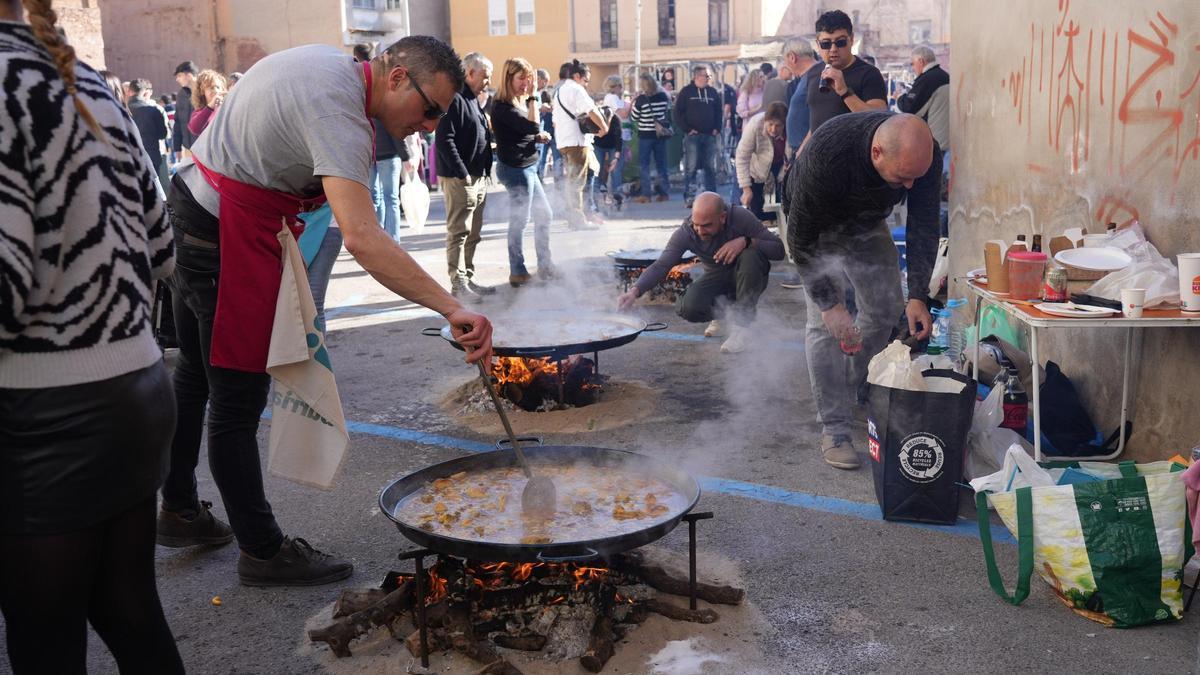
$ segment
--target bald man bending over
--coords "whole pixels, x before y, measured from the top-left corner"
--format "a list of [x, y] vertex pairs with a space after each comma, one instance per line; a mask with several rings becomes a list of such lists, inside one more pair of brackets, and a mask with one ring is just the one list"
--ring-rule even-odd
[[[927, 338], [932, 324], [926, 297], [938, 242], [939, 189], [942, 169], [941, 153], [926, 123], [914, 115], [871, 111], [836, 116], [816, 129], [796, 162], [789, 180], [788, 242], [807, 294], [806, 354], [818, 413], [823, 429], [821, 448], [825, 462], [839, 469], [856, 469], [860, 463], [850, 439], [854, 400], [865, 378], [869, 359], [884, 348], [903, 306], [897, 249], [884, 222], [895, 204], [908, 194], [907, 253], [909, 299], [903, 309], [913, 336]], [[844, 353], [840, 343], [851, 335], [856, 326], [861, 336], [861, 350], [851, 355]], [[847, 284], [854, 289], [858, 314], [855, 320], [843, 303]]]
[[721, 334], [722, 327], [716, 316], [718, 298], [729, 298], [733, 303], [726, 315], [734, 324], [720, 350], [725, 353], [736, 353], [745, 350], [748, 340], [747, 326], [754, 320], [757, 302], [767, 284], [771, 260], [783, 260], [784, 250], [782, 241], [765, 227], [751, 211], [739, 206], [730, 207], [714, 192], [703, 192], [695, 198], [691, 214], [671, 237], [659, 258], [640, 275], [636, 283], [618, 299], [619, 307], [626, 310], [640, 296], [663, 280], [674, 265], [679, 264], [685, 251], [692, 250], [704, 265], [704, 275], [690, 286], [676, 301], [676, 310], [681, 317], [690, 322], [709, 322], [704, 336], [711, 337]]

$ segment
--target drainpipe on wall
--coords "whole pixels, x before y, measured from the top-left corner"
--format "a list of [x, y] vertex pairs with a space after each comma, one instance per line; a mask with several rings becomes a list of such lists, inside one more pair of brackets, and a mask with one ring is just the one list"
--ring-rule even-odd
[[573, 57], [576, 51], [576, 36], [574, 4], [574, 0], [569, 0], [568, 5], [569, 36], [569, 40], [571, 56]]
[[641, 51], [642, 29], [642, 0], [636, 0], [635, 18], [634, 25], [634, 38], [635, 42], [634, 49], [635, 70], [634, 77], [634, 88], [638, 86], [637, 78], [641, 75]]

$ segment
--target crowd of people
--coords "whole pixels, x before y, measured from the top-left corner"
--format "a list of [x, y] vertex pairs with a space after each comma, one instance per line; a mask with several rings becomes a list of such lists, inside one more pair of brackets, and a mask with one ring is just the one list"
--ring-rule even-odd
[[[824, 460], [839, 469], [856, 467], [846, 403], [865, 380], [865, 366], [903, 310], [913, 336], [928, 335], [927, 289], [936, 239], [941, 166], [937, 124], [886, 111], [881, 73], [851, 53], [853, 28], [844, 12], [828, 11], [816, 23], [818, 55], [806, 39], [788, 40], [779, 69], [753, 70], [735, 93], [713, 86], [708, 68], [698, 65], [676, 95], [674, 77], [639, 76], [636, 96], [626, 96], [621, 78], [607, 78], [593, 98], [589, 65], [574, 60], [561, 66], [557, 85], [525, 59], [509, 58], [497, 70], [483, 53], [460, 55], [434, 37], [407, 36], [380, 52], [310, 44], [266, 56], [243, 76], [179, 64], [173, 118], [144, 78], [123, 82], [80, 63], [58, 29], [50, 0], [0, 0], [0, 69], [11, 84], [0, 120], [7, 160], [0, 195], [0, 463], [0, 604], [15, 672], [75, 672], [84, 662], [89, 622], [125, 672], [182, 673], [183, 666], [159, 602], [154, 576], [154, 548], [238, 543], [238, 580], [252, 586], [325, 584], [349, 577], [353, 565], [281, 530], [264, 491], [257, 435], [271, 382], [265, 367], [279, 287], [280, 225], [318, 237], [308, 273], [319, 308], [336, 253], [343, 248], [386, 289], [443, 315], [472, 363], [490, 360], [492, 325], [469, 306], [494, 290], [478, 282], [474, 261], [492, 177], [509, 193], [509, 283], [519, 287], [532, 279], [521, 235], [532, 218], [537, 277], [558, 276], [548, 239], [554, 213], [544, 182], [553, 178], [570, 229], [599, 228], [596, 204], [619, 200], [627, 124], [640, 145], [637, 201], [669, 198], [666, 139], [682, 135], [686, 218], [667, 243], [663, 255], [618, 302], [627, 309], [691, 249], [706, 271], [677, 301], [678, 314], [716, 336], [732, 325], [722, 351], [741, 351], [773, 262], [784, 259], [785, 242], [763, 224], [767, 195], [788, 196], [786, 242], [808, 295], [807, 351], [820, 420]], [[402, 180], [435, 180], [446, 203], [447, 286], [439, 283], [401, 248], [395, 190]], [[149, 322], [159, 280], [168, 284], [178, 360], [169, 374]], [[930, 53], [918, 51], [921, 77], [902, 107], [937, 111], [946, 83]], [[903, 304], [897, 258], [882, 219], [907, 196], [909, 299]], [[736, 151], [737, 201], [718, 195], [714, 162], [733, 119], [739, 119]], [[218, 520], [198, 490], [196, 475], [205, 427], [208, 464], [229, 521]], [[837, 347], [856, 334], [865, 348], [847, 360]], [[854, 292], [857, 318], [845, 307], [849, 290]]]

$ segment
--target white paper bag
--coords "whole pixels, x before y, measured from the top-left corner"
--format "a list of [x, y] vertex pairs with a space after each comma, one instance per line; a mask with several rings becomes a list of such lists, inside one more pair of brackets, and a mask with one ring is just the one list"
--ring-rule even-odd
[[346, 453], [349, 441], [334, 375], [324, 341], [324, 325], [316, 325], [316, 312], [300, 250], [289, 228], [285, 224], [278, 235], [283, 251], [283, 267], [266, 369], [273, 379], [272, 416], [267, 470], [273, 474], [303, 484], [326, 489], [332, 487]]

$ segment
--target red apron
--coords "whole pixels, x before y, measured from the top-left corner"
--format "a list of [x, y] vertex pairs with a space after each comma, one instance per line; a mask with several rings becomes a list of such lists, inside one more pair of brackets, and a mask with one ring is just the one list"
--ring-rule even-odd
[[[276, 234], [285, 223], [298, 239], [305, 225], [296, 215], [324, 204], [326, 198], [323, 194], [312, 198], [304, 198], [247, 184], [212, 171], [193, 156], [193, 160], [208, 184], [220, 195], [219, 224], [221, 270], [218, 285], [218, 298], [210, 350], [210, 363], [214, 366], [249, 372], [265, 372], [282, 270], [282, 250]], [[365, 110], [369, 109], [372, 86], [372, 78], [369, 63], [363, 62], [366, 92]]]

